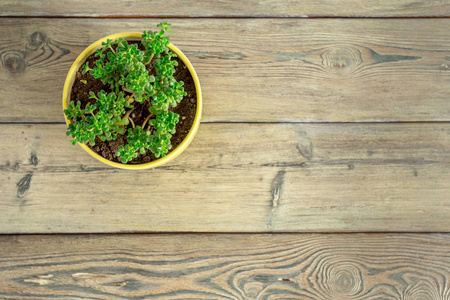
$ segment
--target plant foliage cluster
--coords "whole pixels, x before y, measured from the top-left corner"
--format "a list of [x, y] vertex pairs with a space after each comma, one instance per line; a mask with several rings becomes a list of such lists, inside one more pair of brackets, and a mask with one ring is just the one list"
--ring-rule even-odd
[[[102, 48], [97, 50], [95, 54], [96, 60], [94, 66], [90, 67], [88, 61], [83, 67], [83, 74], [89, 72], [95, 79], [100, 79], [102, 83], [111, 87], [112, 93], [107, 93], [102, 90], [97, 95], [90, 91], [90, 98], [95, 100], [82, 109], [80, 101], [71, 101], [64, 112], [70, 121], [68, 128], [67, 135], [73, 137], [72, 144], [77, 142], [94, 146], [96, 136], [102, 141], [116, 140], [118, 135], [127, 135], [127, 144], [119, 147], [116, 155], [122, 158], [122, 163], [126, 163], [137, 157], [139, 153], [144, 154], [147, 149], [154, 153], [155, 157], [164, 157], [172, 147], [170, 141], [179, 120], [179, 115], [170, 111], [169, 108], [177, 106], [186, 94], [183, 87], [184, 83], [176, 80], [173, 76], [177, 62], [171, 59], [177, 55], [168, 50], [169, 38], [165, 36], [166, 32], [172, 33], [169, 22], [158, 23], [159, 32], [145, 31], [142, 35], [142, 43], [145, 49], [140, 51], [137, 44], [131, 44], [122, 38], [116, 41], [108, 40], [102, 43]], [[130, 116], [137, 102], [143, 104], [146, 100], [150, 103], [149, 114], [145, 121], [141, 124], [135, 124]], [[149, 74], [146, 66], [153, 62], [154, 75]]]

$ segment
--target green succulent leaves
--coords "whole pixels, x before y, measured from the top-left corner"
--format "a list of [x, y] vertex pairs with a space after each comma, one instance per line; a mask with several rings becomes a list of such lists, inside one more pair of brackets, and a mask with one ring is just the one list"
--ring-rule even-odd
[[154, 154], [156, 158], [163, 156], [172, 148], [170, 141], [171, 137], [176, 131], [176, 125], [179, 120], [179, 115], [169, 111], [163, 111], [155, 117], [157, 118], [149, 120], [149, 125], [153, 127], [156, 130], [152, 136], [149, 130], [144, 130], [141, 126], [137, 126], [134, 128], [129, 128], [127, 137], [128, 143], [125, 147], [121, 145], [116, 153], [117, 156], [122, 157], [123, 162], [125, 163], [134, 158], [137, 157], [138, 153], [145, 154], [146, 149], [150, 149]]
[[68, 108], [64, 111], [68, 119], [72, 121], [68, 127], [67, 135], [73, 137], [72, 143], [75, 144], [78, 142], [85, 144], [89, 143], [91, 146], [95, 145], [95, 138], [97, 137], [103, 141], [116, 139], [118, 134], [124, 134], [126, 129], [114, 123], [121, 121], [121, 115], [125, 113], [125, 107], [133, 107], [124, 98], [123, 93], [119, 93], [119, 97], [114, 93], [108, 94], [102, 90], [97, 96], [91, 91], [90, 98], [95, 99], [94, 104], [88, 103], [84, 109], [81, 109], [81, 102], [79, 101], [75, 104], [73, 101], [69, 103]]
[[[178, 105], [186, 94], [183, 81], [177, 81], [173, 76], [177, 62], [171, 59], [177, 55], [169, 51], [169, 38], [165, 36], [166, 32], [171, 33], [170, 24], [165, 21], [157, 25], [159, 32], [145, 31], [142, 35], [142, 44], [145, 50], [140, 50], [137, 44], [131, 44], [122, 38], [116, 41], [108, 40], [102, 43], [102, 48], [97, 50], [95, 54], [96, 60], [94, 65], [90, 66], [88, 62], [83, 66], [82, 74], [89, 72], [94, 78], [101, 80], [103, 84], [110, 86], [112, 92], [108, 94], [103, 90], [96, 95], [90, 91], [91, 102], [82, 109], [80, 101], [71, 101], [64, 112], [70, 121], [66, 135], [71, 135], [73, 145], [77, 142], [94, 146], [96, 137], [103, 141], [116, 140], [118, 134], [127, 136], [128, 144], [119, 147], [116, 155], [122, 158], [122, 163], [126, 163], [149, 150], [154, 153], [155, 157], [164, 157], [171, 148], [170, 138], [176, 131], [176, 126], [179, 120], [179, 115], [168, 110]], [[133, 101], [141, 103], [147, 101], [151, 104], [149, 110], [148, 128], [143, 124], [145, 128], [133, 123], [129, 116], [134, 106]], [[147, 66], [154, 68], [154, 74], [150, 75]]]

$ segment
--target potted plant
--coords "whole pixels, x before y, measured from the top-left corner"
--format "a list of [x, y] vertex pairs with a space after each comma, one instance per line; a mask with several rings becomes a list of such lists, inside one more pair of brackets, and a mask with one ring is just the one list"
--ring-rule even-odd
[[66, 78], [63, 94], [63, 104], [65, 119], [68, 126], [67, 135], [73, 137], [72, 144], [77, 143], [93, 157], [111, 166], [127, 169], [145, 169], [159, 166], [168, 162], [180, 154], [191, 142], [200, 124], [202, 101], [200, 85], [195, 71], [188, 59], [180, 50], [170, 43], [166, 33], [172, 33], [169, 22], [158, 23], [159, 32], [129, 33], [114, 34], [101, 39], [91, 45], [82, 52], [73, 64]]

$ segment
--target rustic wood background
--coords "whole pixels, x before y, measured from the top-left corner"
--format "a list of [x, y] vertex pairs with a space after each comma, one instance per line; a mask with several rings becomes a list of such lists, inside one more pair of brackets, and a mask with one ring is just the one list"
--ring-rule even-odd
[[[0, 192], [0, 299], [423, 299], [450, 300], [450, 0], [364, 1], [353, 0], [283, 1], [274, 0], [160, 1], [56, 1], [1, 0], [0, 4]], [[61, 103], [63, 82], [71, 63], [88, 44], [111, 33], [153, 29], [163, 19], [174, 24], [172, 42], [185, 52], [198, 72], [204, 95], [204, 113], [199, 132], [187, 150], [173, 162], [157, 169], [133, 172], [113, 169], [94, 160], [66, 137]]]

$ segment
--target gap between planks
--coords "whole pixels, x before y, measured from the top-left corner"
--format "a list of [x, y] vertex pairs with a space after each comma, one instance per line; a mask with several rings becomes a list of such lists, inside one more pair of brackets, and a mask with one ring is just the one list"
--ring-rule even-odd
[[112, 5], [104, 0], [95, 1], [79, 0], [76, 7], [68, 0], [29, 1], [21, 0], [3, 0], [0, 5], [0, 15], [11, 16], [51, 16], [68, 17], [72, 16], [79, 17], [133, 17], [137, 16], [152, 17], [175, 17], [179, 18], [218, 17], [250, 17], [254, 18], [275, 17], [357, 17], [387, 17], [422, 16], [433, 17], [450, 15], [450, 4], [445, 1], [425, 1], [407, 0], [391, 1], [383, 0], [374, 2], [369, 5], [357, 0], [329, 0], [305, 1], [287, 0], [283, 1], [271, 0], [225, 1], [219, 0], [215, 1], [169, 0], [153, 5], [144, 0], [136, 0], [132, 2], [116, 2]]
[[448, 15], [435, 15], [429, 16], [425, 15], [413, 16], [371, 16], [367, 15], [353, 16], [338, 16], [316, 15], [306, 15], [286, 16], [264, 15], [257, 15], [253, 16], [251, 15], [229, 16], [224, 15], [220, 16], [188, 16], [166, 15], [153, 16], [137, 15], [116, 16], [112, 15], [108, 16], [55, 16], [51, 15], [25, 16], [3, 15], [0, 19], [165, 19], [163, 18], [171, 19], [275, 19], [347, 19], [377, 19], [381, 20], [398, 19], [437, 19], [435, 18], [443, 19], [450, 18]]
[[[240, 120], [236, 121], [232, 120], [214, 120], [209, 119], [200, 121], [203, 124], [272, 124], [276, 125], [289, 124], [319, 124], [331, 125], [346, 124], [365, 124], [369, 125], [394, 124], [450, 124], [450, 121], [388, 121], [349, 121], [335, 122], [313, 121], [300, 121], [296, 120], [279, 122], [277, 121], [252, 121]], [[0, 125], [56, 125], [67, 124], [63, 121], [57, 122], [51, 121], [0, 121]]]
[[241, 231], [228, 232], [226, 231], [135, 231], [129, 230], [131, 231], [103, 232], [98, 232], [94, 231], [90, 232], [56, 232], [52, 233], [46, 232], [22, 233], [0, 233], [0, 238], [4, 237], [19, 236], [52, 236], [56, 237], [85, 236], [91, 236], [95, 235], [108, 237], [109, 236], [150, 236], [167, 235], [186, 236], [193, 235], [197, 236], [214, 235], [220, 236], [251, 235], [271, 235], [275, 236], [280, 235], [309, 235], [314, 234], [327, 236], [344, 235], [349, 235], [361, 234], [369, 236], [374, 235], [436, 235], [434, 234], [443, 235], [450, 235], [450, 232], [446, 231], [393, 231], [363, 231], [359, 230], [342, 232], [336, 231], [337, 232], [303, 231]]

